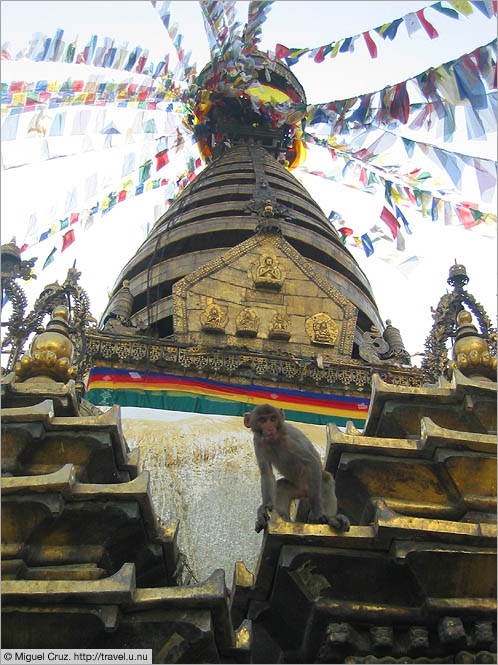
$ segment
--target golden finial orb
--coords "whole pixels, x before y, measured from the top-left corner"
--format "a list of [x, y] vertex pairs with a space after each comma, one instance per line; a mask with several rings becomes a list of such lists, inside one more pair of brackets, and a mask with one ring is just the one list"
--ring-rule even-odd
[[489, 379], [496, 381], [497, 358], [490, 355], [488, 342], [483, 336], [479, 334], [476, 327], [472, 322], [472, 317], [471, 313], [465, 310], [461, 310], [456, 317], [457, 327], [457, 331], [455, 343], [453, 347], [453, 359], [449, 364], [450, 374], [457, 368], [466, 376], [471, 377]]

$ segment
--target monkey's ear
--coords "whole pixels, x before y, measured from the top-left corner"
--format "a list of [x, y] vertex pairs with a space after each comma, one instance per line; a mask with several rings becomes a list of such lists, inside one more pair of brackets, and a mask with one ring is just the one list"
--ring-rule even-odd
[[245, 427], [250, 428], [250, 420], [251, 412], [246, 412], [244, 415], [244, 423]]
[[280, 417], [281, 422], [283, 422], [285, 419], [285, 413], [283, 409], [282, 408], [278, 409], [278, 410]]

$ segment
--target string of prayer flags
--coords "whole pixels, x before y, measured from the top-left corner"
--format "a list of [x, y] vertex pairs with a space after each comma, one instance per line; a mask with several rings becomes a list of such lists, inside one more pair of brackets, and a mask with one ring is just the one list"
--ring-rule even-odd
[[260, 42], [262, 29], [261, 28], [262, 24], [266, 21], [267, 16], [273, 4], [273, 0], [251, 0], [249, 4], [248, 13], [248, 19], [242, 35], [242, 40], [245, 45], [250, 44], [255, 45]]
[[[413, 78], [378, 91], [343, 100], [308, 106], [306, 116], [308, 124], [327, 123], [331, 134], [348, 133], [357, 126], [386, 127], [393, 128], [397, 125], [408, 124], [411, 114], [415, 115], [410, 124], [409, 129], [419, 129], [425, 125], [429, 130], [435, 121], [444, 124], [444, 141], [451, 141], [456, 130], [455, 105], [463, 105], [469, 138], [480, 139], [485, 137], [487, 132], [494, 132], [496, 125], [496, 83], [490, 76], [496, 69], [496, 39], [493, 42], [459, 58], [435, 68], [431, 68]], [[407, 84], [418, 89], [427, 102], [410, 104]], [[405, 144], [408, 154], [412, 144], [406, 139]]]
[[[377, 27], [363, 32], [363, 37], [371, 58], [377, 58], [377, 46], [373, 40], [370, 33], [374, 31], [383, 39], [393, 40], [397, 36], [399, 25], [404, 24], [410, 39], [423, 28], [431, 40], [437, 38], [439, 34], [436, 28], [427, 18], [424, 12], [431, 9], [447, 17], [458, 20], [461, 15], [468, 17], [473, 13], [473, 5], [488, 18], [492, 18], [497, 15], [496, 2], [484, 1], [471, 2], [455, 0], [450, 2], [453, 8], [443, 6], [441, 2], [438, 2]], [[326, 55], [330, 54], [331, 59], [339, 53], [354, 52], [355, 41], [362, 35], [355, 35], [315, 48], [307, 48], [303, 49], [289, 48], [281, 44], [277, 44], [275, 53], [278, 59], [284, 58], [289, 66], [295, 65], [304, 53], [309, 53], [316, 63], [320, 63], [324, 61]]]

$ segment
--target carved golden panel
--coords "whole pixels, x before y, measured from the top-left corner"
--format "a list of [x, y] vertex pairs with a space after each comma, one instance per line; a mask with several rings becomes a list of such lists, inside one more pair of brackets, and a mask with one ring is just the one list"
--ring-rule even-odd
[[226, 325], [228, 321], [227, 308], [221, 306], [216, 303], [209, 303], [200, 316], [202, 330], [206, 332], [224, 333]]
[[[277, 344], [282, 352], [306, 356], [313, 355], [315, 343], [328, 348], [329, 362], [334, 363], [351, 359], [357, 315], [357, 308], [329, 282], [316, 272], [312, 263], [303, 257], [280, 235], [262, 232], [241, 243], [178, 281], [173, 288], [174, 333], [182, 343], [198, 344], [206, 341], [198, 335], [206, 332], [225, 333], [228, 347], [239, 346], [241, 334], [249, 350], [256, 352], [275, 351]], [[246, 327], [237, 323], [237, 318], [244, 309], [252, 310], [259, 319], [256, 335], [254, 325]], [[331, 319], [319, 330], [319, 322], [308, 332], [304, 323], [317, 312]], [[206, 303], [216, 303], [226, 315], [227, 320], [216, 320], [220, 315], [206, 312]], [[280, 320], [272, 319], [276, 313], [286, 318]]]
[[338, 335], [338, 329], [337, 325], [329, 315], [323, 312], [319, 312], [306, 319], [305, 328], [312, 343], [321, 345], [334, 346], [336, 343]]
[[286, 314], [275, 313], [270, 322], [269, 335], [268, 335], [270, 339], [277, 339], [286, 340], [290, 339], [291, 335], [291, 322], [289, 318]]
[[281, 267], [275, 254], [261, 254], [258, 265], [253, 266], [253, 271], [254, 284], [256, 288], [269, 288], [277, 290], [281, 289], [284, 279], [285, 274]]
[[239, 314], [236, 319], [236, 335], [244, 337], [256, 337], [259, 327], [259, 318], [254, 310], [249, 308], [244, 308]]

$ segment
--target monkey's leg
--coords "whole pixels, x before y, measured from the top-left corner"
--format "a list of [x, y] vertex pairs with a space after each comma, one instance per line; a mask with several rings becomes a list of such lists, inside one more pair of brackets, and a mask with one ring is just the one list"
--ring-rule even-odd
[[290, 507], [292, 499], [297, 498], [300, 494], [298, 488], [291, 482], [284, 478], [280, 478], [277, 482], [276, 493], [276, 502], [275, 507], [280, 516], [285, 520], [290, 521]]
[[335, 490], [335, 481], [332, 475], [327, 472], [323, 472], [322, 479], [322, 499], [325, 513], [328, 518], [328, 525], [342, 531], [348, 531], [350, 527], [350, 520], [344, 515], [337, 513], [337, 500]]

